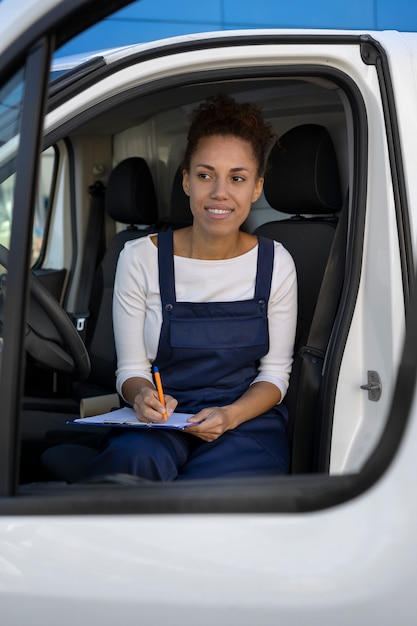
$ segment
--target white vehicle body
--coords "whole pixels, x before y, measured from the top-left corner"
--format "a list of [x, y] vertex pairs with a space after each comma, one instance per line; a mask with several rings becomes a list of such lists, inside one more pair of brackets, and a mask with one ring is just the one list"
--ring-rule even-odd
[[[417, 34], [392, 32], [280, 31], [245, 31], [181, 37], [103, 53], [103, 74], [73, 90], [71, 83], [51, 95], [52, 103], [43, 120], [44, 150], [55, 145], [61, 153], [56, 176], [56, 191], [42, 268], [64, 268], [71, 276], [65, 302], [71, 313], [81, 277], [81, 256], [74, 255], [74, 239], [66, 235], [72, 227], [79, 243], [86, 232], [86, 191], [92, 172], [105, 176], [126, 157], [140, 155], [150, 163], [163, 218], [169, 218], [169, 178], [175, 172], [194, 92], [198, 101], [205, 80], [220, 83], [252, 97], [260, 80], [264, 105], [281, 136], [296, 123], [326, 124], [337, 150], [343, 193], [348, 196], [350, 224], [344, 307], [324, 363], [338, 366], [326, 389], [332, 398], [322, 406], [330, 422], [325, 459], [315, 472], [289, 475], [276, 481], [175, 486], [100, 485], [26, 482], [16, 488], [12, 469], [0, 492], [0, 607], [4, 626], [68, 624], [211, 624], [289, 624], [293, 625], [414, 624], [417, 616], [415, 593], [417, 496], [412, 484], [417, 473], [417, 405], [414, 393], [417, 351], [413, 346], [417, 325], [412, 297], [417, 231]], [[0, 87], [25, 57], [25, 48], [16, 52], [19, 41], [30, 45], [53, 30], [53, 15], [59, 16], [57, 28], [64, 32], [65, 17], [83, 15], [83, 2], [27, 0], [18, 4], [5, 0], [0, 5], [0, 52], [7, 66]], [[9, 437], [24, 391], [21, 361], [10, 362], [11, 373], [20, 380], [12, 390], [5, 362], [8, 339], [5, 335], [0, 390], [9, 394], [0, 416]], [[9, 282], [13, 276], [24, 298], [26, 275], [12, 249], [29, 243], [13, 224], [10, 247]], [[254, 208], [249, 230], [276, 218], [265, 199]], [[129, 100], [134, 92], [139, 106], [126, 122], [110, 112]], [[369, 400], [367, 372], [377, 372], [383, 389], [378, 401]], [[160, 91], [161, 99], [178, 92], [178, 105], [150, 111]], [[0, 146], [0, 169], [19, 146], [13, 140]], [[70, 189], [70, 153], [74, 154], [76, 191]], [[76, 227], [68, 218], [72, 196]], [[340, 331], [345, 339], [339, 344], [335, 335]], [[280, 90], [286, 79], [288, 95]]]

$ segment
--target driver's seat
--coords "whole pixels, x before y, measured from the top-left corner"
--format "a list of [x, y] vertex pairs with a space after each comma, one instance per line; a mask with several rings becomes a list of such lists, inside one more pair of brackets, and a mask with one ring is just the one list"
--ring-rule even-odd
[[95, 273], [90, 300], [90, 314], [87, 327], [86, 344], [90, 356], [91, 372], [87, 380], [77, 385], [76, 393], [77, 399], [115, 392], [116, 354], [113, 335], [112, 308], [113, 289], [117, 262], [121, 251], [127, 241], [145, 236], [158, 230], [158, 211], [157, 200], [152, 176], [147, 162], [142, 157], [130, 157], [119, 163], [114, 169], [109, 178], [105, 198], [105, 208], [108, 215], [117, 223], [125, 224], [126, 228], [117, 233], [111, 240]]

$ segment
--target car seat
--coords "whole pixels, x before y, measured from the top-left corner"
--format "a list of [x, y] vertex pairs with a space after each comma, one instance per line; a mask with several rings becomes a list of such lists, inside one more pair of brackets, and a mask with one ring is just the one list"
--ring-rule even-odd
[[91, 363], [91, 372], [88, 380], [78, 384], [76, 394], [78, 398], [115, 392], [116, 355], [113, 334], [112, 305], [114, 282], [118, 257], [126, 242], [149, 234], [158, 230], [158, 211], [157, 200], [152, 176], [147, 162], [142, 157], [130, 157], [120, 162], [110, 174], [105, 195], [105, 210], [112, 220], [127, 226], [112, 238], [95, 272], [90, 301], [90, 310], [85, 341], [89, 352]]
[[171, 190], [170, 205], [169, 227], [173, 229], [173, 230], [191, 225], [193, 221], [193, 217], [190, 208], [189, 198], [185, 193], [182, 184], [182, 169], [180, 165], [176, 171], [173, 178]]
[[[295, 127], [284, 134], [269, 155], [264, 187], [265, 198], [272, 208], [291, 217], [263, 224], [253, 232], [280, 241], [291, 254], [296, 265], [298, 286], [298, 315], [293, 368], [288, 391], [285, 400], [290, 416], [288, 429], [292, 445], [292, 472], [309, 472], [315, 469], [314, 449], [315, 445], [315, 408], [312, 402], [306, 411], [303, 401], [302, 371], [306, 361], [311, 356], [308, 350], [308, 340], [326, 268], [329, 274], [328, 263], [343, 202], [337, 158], [329, 132], [323, 125], [307, 124]], [[339, 256], [336, 284], [332, 289], [324, 308], [336, 308], [341, 288], [343, 269], [339, 260], [344, 261], [344, 254], [337, 242]], [[324, 355], [315, 354], [312, 358], [321, 360]]]

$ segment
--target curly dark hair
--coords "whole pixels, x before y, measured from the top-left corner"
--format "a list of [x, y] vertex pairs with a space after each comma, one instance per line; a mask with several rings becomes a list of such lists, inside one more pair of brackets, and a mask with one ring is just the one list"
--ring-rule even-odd
[[215, 135], [228, 136], [233, 136], [247, 141], [251, 144], [255, 158], [258, 164], [258, 175], [263, 176], [265, 169], [268, 152], [273, 135], [272, 126], [263, 119], [260, 108], [251, 103], [240, 103], [228, 96], [222, 94], [208, 98], [193, 111], [187, 138], [187, 144], [182, 164], [184, 170], [189, 171], [191, 158], [196, 149], [199, 142], [202, 138]]

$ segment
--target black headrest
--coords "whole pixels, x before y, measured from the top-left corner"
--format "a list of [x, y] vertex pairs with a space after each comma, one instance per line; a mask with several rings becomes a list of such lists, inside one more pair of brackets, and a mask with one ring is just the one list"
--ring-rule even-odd
[[312, 124], [306, 124], [294, 128], [285, 133], [280, 139], [278, 145], [274, 146], [269, 156], [267, 170], [265, 175], [264, 194], [271, 207], [281, 212], [289, 214], [324, 214], [333, 213], [340, 210], [342, 205], [342, 196], [337, 159], [332, 140], [326, 128], [320, 125]]
[[153, 180], [150, 170], [145, 160], [140, 157], [130, 157], [119, 163], [111, 173], [107, 185], [105, 200], [106, 211], [115, 221], [128, 224], [152, 225], [158, 221], [158, 213], [157, 202]]
[[183, 225], [192, 223], [192, 214], [191, 212], [189, 198], [184, 191], [182, 183], [183, 180], [182, 169], [180, 165], [176, 171], [172, 182], [170, 204], [170, 219], [173, 224], [181, 224]]

